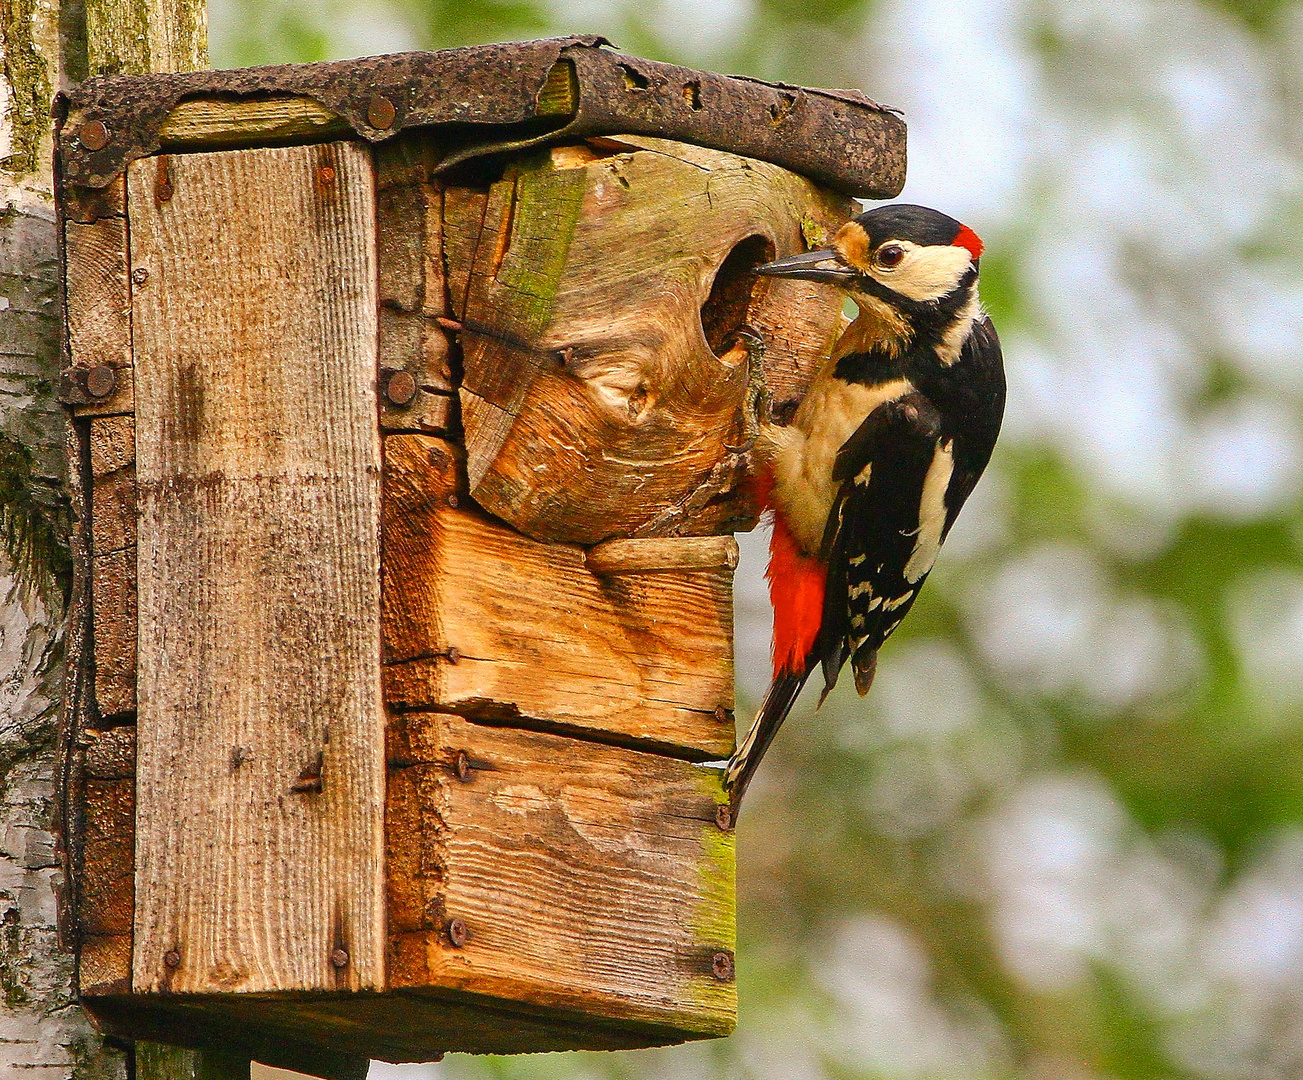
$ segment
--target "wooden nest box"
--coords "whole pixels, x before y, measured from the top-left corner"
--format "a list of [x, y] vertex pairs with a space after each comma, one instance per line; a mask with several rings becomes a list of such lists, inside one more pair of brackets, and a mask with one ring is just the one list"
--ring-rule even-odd
[[[283, 1061], [295, 1045], [403, 1061], [441, 1053], [640, 1047], [727, 1034], [734, 1027], [734, 853], [716, 761], [733, 749], [732, 532], [754, 525], [755, 508], [743, 492], [748, 398], [763, 377], [778, 413], [795, 401], [838, 332], [841, 299], [825, 285], [755, 278], [752, 267], [821, 242], [856, 209], [850, 196], [891, 197], [903, 182], [904, 123], [861, 96], [728, 78], [628, 57], [579, 38], [312, 65], [91, 80], [59, 102], [60, 199], [67, 306], [65, 397], [73, 414], [83, 529], [67, 714], [73, 759], [72, 881], [83, 999], [112, 1031], [171, 1043], [219, 1037]], [[764, 340], [763, 358], [736, 332], [746, 324]]]

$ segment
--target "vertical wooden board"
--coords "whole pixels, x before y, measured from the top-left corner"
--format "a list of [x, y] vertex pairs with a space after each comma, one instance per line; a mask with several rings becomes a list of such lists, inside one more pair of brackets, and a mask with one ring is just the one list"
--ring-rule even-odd
[[537, 733], [486, 729], [446, 714], [411, 714], [396, 721], [391, 733], [391, 759], [403, 763], [392, 769], [389, 800], [391, 981], [395, 987], [461, 990], [505, 1001], [675, 1028], [686, 1037], [727, 1034], [735, 1023], [734, 835], [716, 825], [716, 808], [726, 800], [717, 771], [670, 758]]
[[134, 418], [130, 416], [94, 418], [90, 423], [92, 549], [91, 573], [94, 620], [95, 695], [101, 717], [121, 716], [136, 710], [137, 615], [136, 572], [136, 508]]
[[132, 409], [132, 350], [130, 316], [130, 292], [126, 218], [105, 215], [87, 223], [68, 220], [64, 226], [66, 262], [65, 275], [68, 321], [67, 329], [70, 357], [74, 369], [113, 368], [116, 382], [112, 392], [99, 399], [86, 398], [77, 408], [78, 415], [104, 415], [129, 413]]
[[368, 150], [352, 143], [174, 156], [168, 160], [170, 199], [156, 199], [157, 161], [137, 160], [128, 172], [133, 265], [148, 270], [148, 285], [134, 290], [139, 502], [139, 734], [134, 985], [137, 993], [376, 989], [383, 985], [383, 733], [379, 662], [379, 436], [376, 419], [376, 288], [374, 187]]
[[131, 987], [131, 960], [134, 905], [135, 727], [125, 726], [101, 732], [86, 732], [88, 743], [82, 756], [82, 858], [76, 893], [79, 943], [78, 983], [81, 993], [88, 996], [129, 992]]
[[477, 719], [522, 725], [543, 724], [700, 760], [725, 757], [733, 747], [732, 579], [728, 565], [645, 574], [598, 575], [587, 567], [582, 547], [534, 542], [460, 502], [458, 453], [433, 437], [391, 435], [385, 439], [384, 574], [385, 699], [396, 709], [445, 707]]

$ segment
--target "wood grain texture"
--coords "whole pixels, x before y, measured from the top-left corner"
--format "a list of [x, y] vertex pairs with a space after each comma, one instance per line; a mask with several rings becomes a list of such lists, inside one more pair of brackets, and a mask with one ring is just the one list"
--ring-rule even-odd
[[181, 102], [165, 119], [159, 129], [160, 146], [167, 147], [181, 146], [215, 148], [240, 145], [270, 144], [283, 139], [323, 140], [346, 135], [351, 131], [347, 121], [310, 98], [291, 97], [246, 101], [199, 99]]
[[135, 779], [136, 732], [130, 725], [87, 734], [82, 759], [83, 830], [82, 867], [77, 890], [77, 927], [80, 944], [78, 979], [80, 992], [87, 997], [130, 992], [134, 894]]
[[[514, 162], [487, 195], [464, 303], [462, 413], [471, 495], [489, 511], [536, 539], [590, 544], [619, 535], [704, 535], [731, 532], [754, 521], [754, 507], [734, 492], [745, 471], [741, 453], [748, 437], [744, 401], [758, 379], [743, 348], [734, 347], [734, 331], [744, 323], [760, 329], [766, 342], [762, 375], [779, 402], [796, 398], [831, 346], [840, 315], [841, 295], [826, 285], [755, 278], [749, 270], [769, 258], [806, 249], [805, 233], [835, 230], [851, 213], [852, 204], [779, 167], [711, 150], [652, 139], [624, 137], [546, 151]], [[469, 245], [449, 250], [449, 282], [459, 281], [453, 265]]]
[[115, 370], [117, 386], [108, 397], [77, 406], [76, 413], [86, 416], [120, 414], [132, 411], [132, 354], [128, 247], [126, 218], [105, 216], [86, 224], [68, 220], [64, 226], [66, 259], [65, 278], [68, 316], [67, 331], [72, 368], [85, 370], [103, 365]]
[[[400, 139], [377, 152], [377, 227], [379, 290], [379, 361], [381, 373], [381, 427], [386, 431], [409, 431], [450, 434], [456, 430], [458, 409], [454, 394], [454, 375], [448, 333], [436, 320], [447, 315], [442, 233], [443, 187], [429, 181], [429, 142]], [[411, 376], [413, 392], [396, 398], [387, 392], [388, 382], [399, 371]]]
[[739, 562], [739, 546], [733, 537], [633, 538], [610, 540], [585, 551], [585, 566], [592, 572], [601, 576], [668, 571], [719, 569], [733, 571]]
[[[170, 158], [171, 199], [155, 200], [155, 161], [133, 162], [128, 177], [133, 266], [149, 269], [149, 287], [135, 290], [133, 311], [137, 370], [137, 438], [140, 651], [134, 986], [137, 993], [379, 989], [384, 984], [383, 818], [384, 774], [379, 662], [379, 438], [376, 426], [376, 293], [374, 188], [368, 151], [352, 143], [177, 156]], [[315, 768], [318, 790], [297, 783]]]
[[113, 717], [135, 712], [136, 704], [137, 647], [137, 613], [135, 427], [132, 416], [96, 418], [90, 421], [92, 556], [91, 573], [94, 619], [95, 698], [100, 716]]
[[[718, 771], [664, 757], [529, 732], [487, 729], [448, 714], [407, 714], [391, 726], [388, 811], [391, 983], [394, 987], [454, 989], [485, 997], [671, 1027], [690, 1037], [728, 1034], [735, 1023], [736, 993], [731, 974], [734, 939], [734, 836], [716, 825], [716, 807], [725, 801]], [[727, 971], [713, 971], [718, 953], [728, 958]]]
[[732, 589], [728, 565], [603, 579], [586, 568], [582, 547], [534, 542], [469, 506], [460, 483], [460, 451], [437, 438], [403, 435], [385, 439], [384, 558], [385, 698], [394, 709], [443, 708], [489, 722], [551, 727], [702, 760], [725, 757], [733, 747]]

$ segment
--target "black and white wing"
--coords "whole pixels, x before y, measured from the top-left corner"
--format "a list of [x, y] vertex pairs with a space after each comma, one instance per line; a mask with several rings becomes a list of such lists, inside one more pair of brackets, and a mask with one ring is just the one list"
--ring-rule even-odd
[[850, 658], [859, 694], [867, 692], [874, 676], [877, 650], [908, 612], [935, 559], [952, 514], [946, 498], [954, 473], [953, 442], [942, 437], [941, 414], [924, 395], [913, 392], [879, 406], [840, 449], [832, 477], [841, 484], [823, 538], [823, 556], [829, 566], [818, 650], [823, 666], [826, 694], [835, 684], [842, 665]]

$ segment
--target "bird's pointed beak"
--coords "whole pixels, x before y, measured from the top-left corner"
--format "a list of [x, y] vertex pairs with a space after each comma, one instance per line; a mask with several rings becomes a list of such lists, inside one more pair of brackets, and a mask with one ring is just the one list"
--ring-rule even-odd
[[825, 283], [846, 285], [856, 277], [856, 272], [841, 261], [832, 249], [821, 249], [787, 257], [756, 267], [755, 271], [757, 275], [802, 279]]

